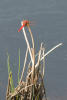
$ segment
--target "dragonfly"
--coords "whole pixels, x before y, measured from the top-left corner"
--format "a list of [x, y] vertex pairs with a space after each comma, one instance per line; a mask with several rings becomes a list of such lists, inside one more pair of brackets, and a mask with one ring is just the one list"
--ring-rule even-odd
[[22, 27], [30, 26], [28, 25], [33, 25], [34, 24], [33, 21], [25, 20], [24, 20], [20, 23], [24, 23], [23, 24], [18, 31], [19, 32], [24, 28]]

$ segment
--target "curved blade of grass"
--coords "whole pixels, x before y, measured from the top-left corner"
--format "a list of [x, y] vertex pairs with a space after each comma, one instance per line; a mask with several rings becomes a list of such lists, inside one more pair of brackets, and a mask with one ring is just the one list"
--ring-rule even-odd
[[11, 87], [10, 88], [12, 93], [14, 91], [14, 87], [12, 75], [12, 72], [10, 68], [10, 58], [8, 52], [7, 55], [7, 60], [8, 72], [9, 77], [10, 81], [10, 85]]
[[14, 92], [14, 85], [12, 75], [12, 73], [11, 70], [9, 76], [11, 88], [11, 92]]

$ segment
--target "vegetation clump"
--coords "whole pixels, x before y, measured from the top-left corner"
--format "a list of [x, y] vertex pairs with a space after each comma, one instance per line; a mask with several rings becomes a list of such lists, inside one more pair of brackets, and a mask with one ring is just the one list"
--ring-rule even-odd
[[[22, 28], [24, 36], [27, 46], [27, 48], [25, 57], [23, 69], [21, 75], [21, 77], [19, 77], [20, 69], [20, 48], [19, 51], [19, 62], [18, 77], [18, 84], [16, 88], [15, 88], [13, 83], [12, 72], [10, 68], [10, 64], [9, 61], [10, 63], [9, 57], [9, 53], [8, 56], [7, 60], [8, 70], [8, 83], [6, 95], [6, 100], [42, 100], [45, 95], [45, 99], [47, 100], [46, 95], [46, 93], [44, 83], [45, 66], [45, 57], [51, 52], [58, 47], [62, 45], [62, 43], [61, 43], [54, 47], [46, 53], [45, 52], [45, 48], [43, 43], [42, 42], [39, 50], [37, 54], [35, 54], [35, 48], [33, 36], [30, 28], [29, 23], [27, 24], [26, 22], [25, 26], [26, 25], [30, 33], [30, 35], [32, 42], [32, 46], [30, 46], [30, 44], [28, 40], [27, 34], [26, 34], [24, 26], [23, 29]], [[24, 80], [23, 79], [24, 74], [25, 70], [26, 66], [27, 67], [28, 71], [27, 69], [27, 74]], [[30, 60], [27, 65], [26, 64], [28, 56], [28, 52], [30, 56]], [[36, 59], [37, 57], [37, 61], [36, 63]], [[23, 25], [23, 22], [22, 23]]]

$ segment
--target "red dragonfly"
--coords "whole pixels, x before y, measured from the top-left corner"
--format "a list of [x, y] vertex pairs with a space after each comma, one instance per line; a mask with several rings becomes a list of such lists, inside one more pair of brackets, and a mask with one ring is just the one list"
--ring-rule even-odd
[[28, 20], [24, 20], [23, 22], [22, 20], [23, 24], [18, 31], [19, 33], [22, 29], [22, 28], [27, 26], [28, 25], [33, 25], [33, 22]]

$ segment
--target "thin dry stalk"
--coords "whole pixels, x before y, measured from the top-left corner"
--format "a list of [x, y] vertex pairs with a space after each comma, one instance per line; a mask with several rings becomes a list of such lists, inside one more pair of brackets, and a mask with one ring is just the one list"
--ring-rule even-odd
[[33, 34], [32, 33], [29, 25], [27, 25], [29, 31], [31, 36], [32, 41], [32, 45], [34, 49], [34, 43]]
[[57, 48], [63, 45], [63, 43], [59, 43], [59, 44], [55, 46], [46, 53], [40, 60], [41, 62], [44, 58], [45, 57]]
[[34, 51], [35, 53], [34, 48], [32, 48], [32, 52], [33, 60], [34, 63], [32, 65], [32, 81], [34, 81], [34, 76], [35, 78], [34, 74], [35, 76], [35, 56]]
[[25, 57], [23, 69], [21, 76], [20, 83], [22, 81], [24, 72], [25, 70], [26, 64], [28, 53], [28, 48], [27, 48]]
[[35, 66], [35, 54], [34, 45], [34, 41], [32, 33], [30, 28], [28, 24], [27, 26], [28, 28], [31, 36], [33, 48], [32, 47], [32, 52], [31, 54], [31, 49], [27, 38], [26, 33], [24, 27], [23, 30], [24, 34], [27, 45], [27, 46], [29, 50], [30, 55], [32, 62], [32, 70], [33, 74], [32, 72], [34, 78]]
[[34, 63], [31, 50], [28, 39], [27, 40], [27, 36], [24, 28], [23, 26], [23, 33], [27, 44], [28, 50], [29, 48], [29, 52], [31, 59], [33, 65]]
[[[45, 69], [45, 58], [44, 56], [43, 63], [43, 77], [44, 79]], [[45, 47], [43, 50], [43, 57], [45, 53]]]

